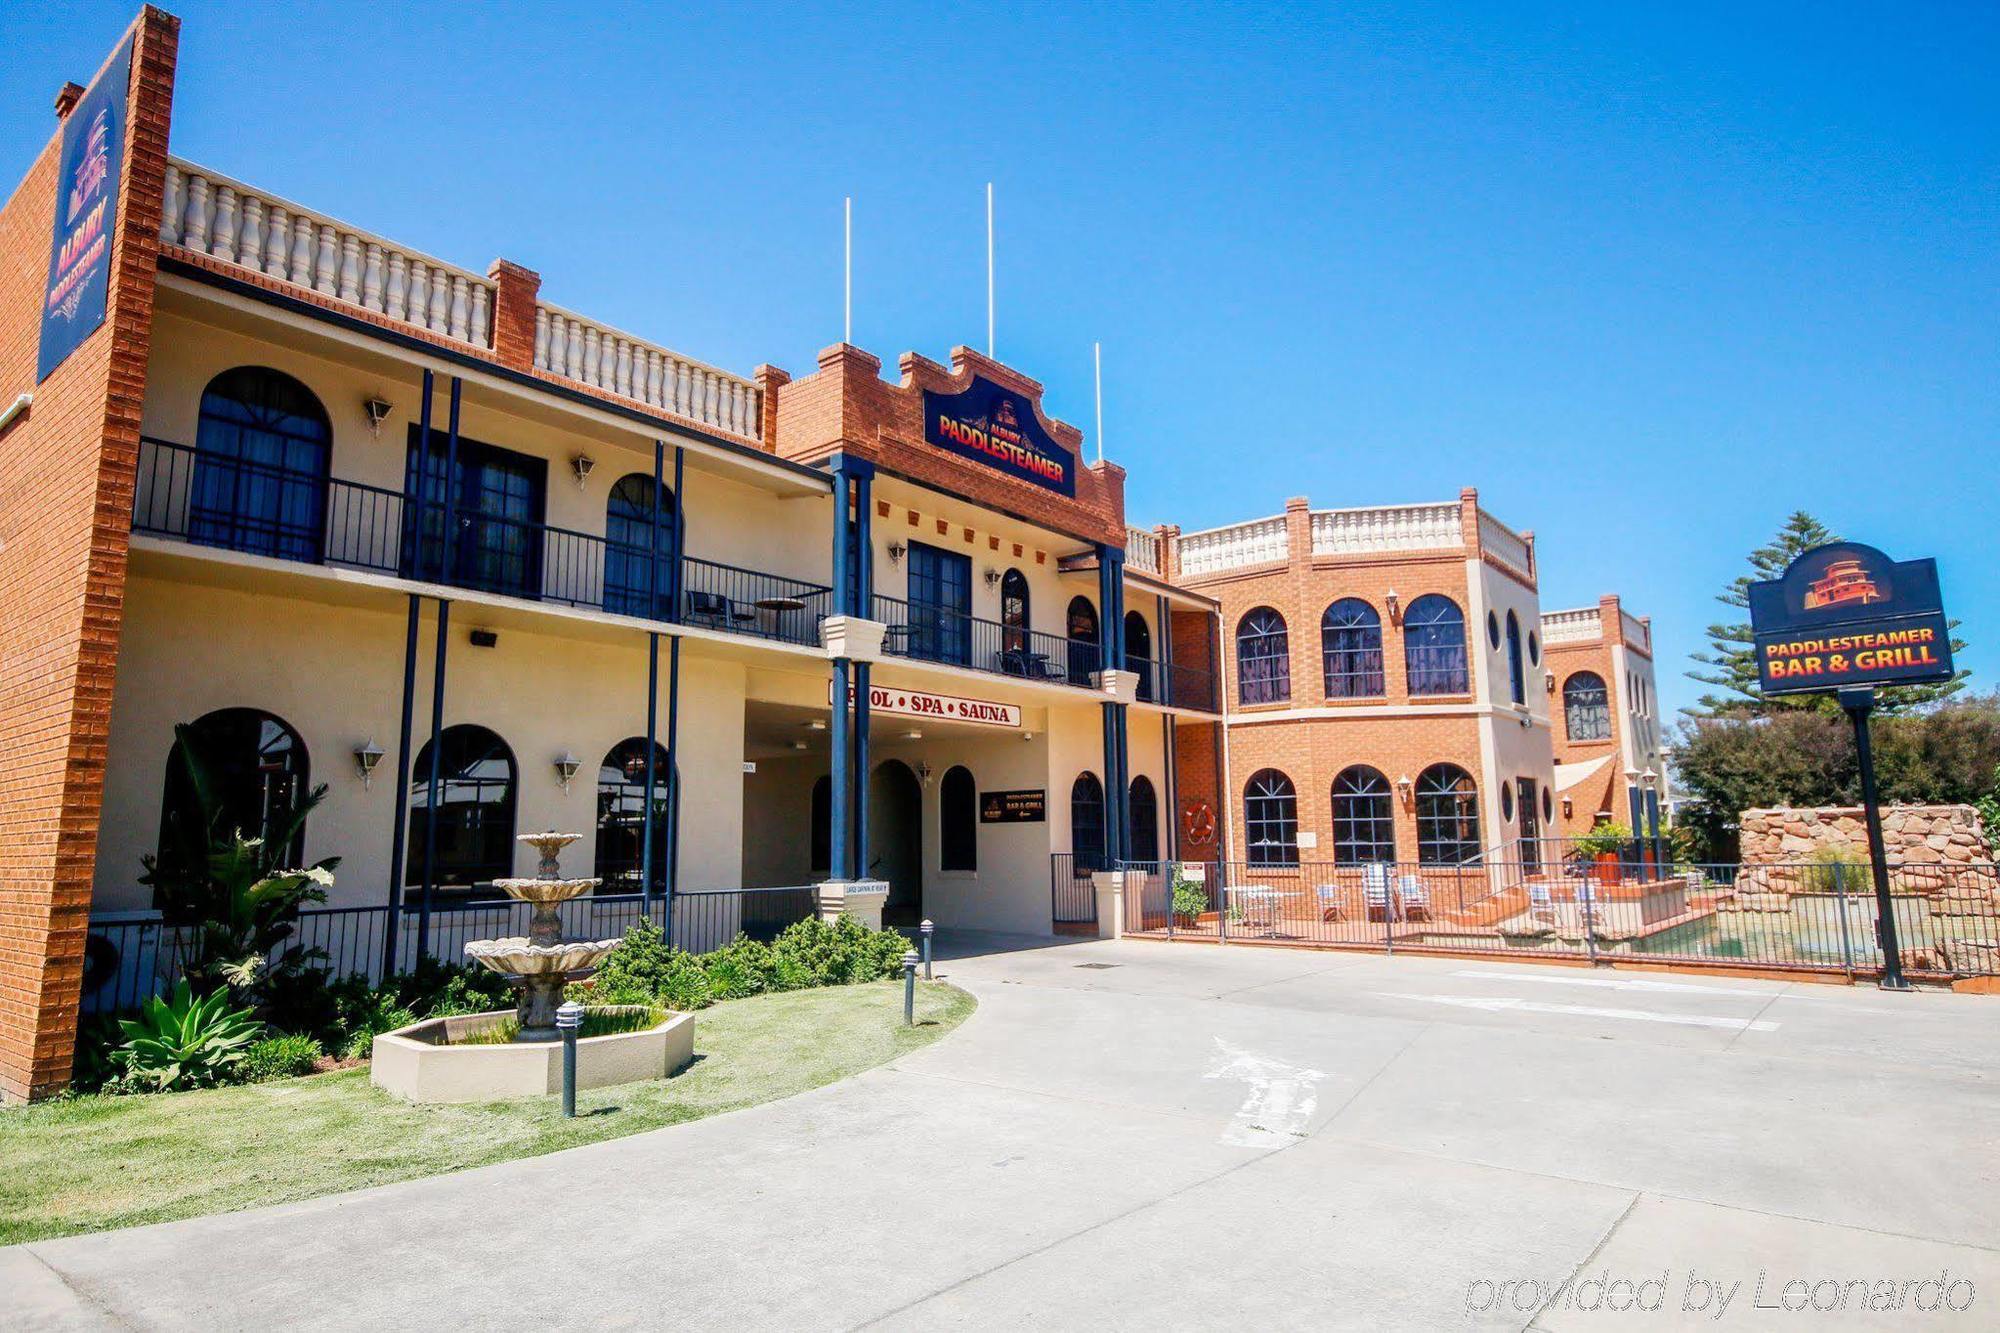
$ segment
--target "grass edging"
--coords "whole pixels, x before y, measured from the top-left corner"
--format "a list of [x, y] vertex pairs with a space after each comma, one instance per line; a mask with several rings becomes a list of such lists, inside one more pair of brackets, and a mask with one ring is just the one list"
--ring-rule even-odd
[[873, 1068], [935, 1041], [967, 1018], [977, 1004], [968, 993], [940, 982], [917, 987], [917, 1027], [902, 1025], [900, 981], [784, 992], [718, 1003], [697, 1013], [694, 1063], [671, 1079], [579, 1092], [576, 1119], [564, 1120], [556, 1097], [470, 1105], [412, 1105], [372, 1088], [366, 1067], [251, 1085], [174, 1094], [78, 1098], [0, 1110], [0, 1244], [11, 1244], [289, 1202], [528, 1157], [683, 1123], [796, 1095]]

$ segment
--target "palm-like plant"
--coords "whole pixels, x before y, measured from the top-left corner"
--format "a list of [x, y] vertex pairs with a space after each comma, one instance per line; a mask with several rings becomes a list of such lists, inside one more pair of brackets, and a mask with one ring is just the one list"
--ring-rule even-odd
[[222, 987], [199, 999], [185, 977], [178, 983], [171, 1001], [155, 996], [147, 1000], [138, 1019], [119, 1020], [126, 1040], [114, 1057], [130, 1081], [162, 1092], [178, 1088], [212, 1086], [229, 1080], [251, 1045], [263, 1036], [264, 1026], [246, 1009], [230, 1009], [228, 989]]

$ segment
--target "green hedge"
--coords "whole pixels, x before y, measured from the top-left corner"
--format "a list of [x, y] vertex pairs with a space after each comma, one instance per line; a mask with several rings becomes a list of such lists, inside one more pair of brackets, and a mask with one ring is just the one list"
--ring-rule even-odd
[[695, 955], [668, 945], [660, 928], [646, 921], [634, 925], [589, 981], [572, 988], [577, 999], [600, 1004], [657, 1004], [681, 1011], [700, 1009], [714, 1002], [764, 993], [867, 982], [899, 975], [909, 941], [896, 931], [870, 931], [848, 917], [830, 924], [813, 918], [794, 923], [768, 945], [740, 935], [728, 945], [705, 955]]

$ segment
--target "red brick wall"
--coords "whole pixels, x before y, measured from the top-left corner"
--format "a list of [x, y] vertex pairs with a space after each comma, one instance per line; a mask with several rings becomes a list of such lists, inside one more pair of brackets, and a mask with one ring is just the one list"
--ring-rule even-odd
[[966, 347], [953, 348], [951, 369], [911, 352], [902, 355], [900, 384], [881, 379], [879, 358], [843, 343], [820, 352], [817, 372], [788, 381], [767, 371], [763, 377], [767, 404], [776, 388], [772, 447], [781, 456], [814, 464], [839, 451], [868, 459], [884, 470], [1086, 542], [1102, 542], [1122, 550], [1126, 535], [1123, 498], [1124, 470], [1111, 463], [1085, 464], [1081, 430], [1043, 414], [1042, 421], [1054, 439], [1077, 455], [1076, 496], [1072, 499], [938, 449], [923, 440], [923, 393], [956, 392], [968, 386], [975, 372], [1025, 395], [1040, 411], [1041, 384]]
[[60, 142], [58, 130], [0, 212], [0, 405], [32, 391], [34, 403], [0, 438], [0, 670], [0, 888], [0, 1096], [12, 1099], [45, 1095], [66, 1084], [73, 1046], [122, 603], [139, 424], [144, 392], [178, 26], [175, 18], [148, 6], [136, 21], [127, 141], [105, 322], [43, 383], [35, 384], [41, 301], [50, 241]]

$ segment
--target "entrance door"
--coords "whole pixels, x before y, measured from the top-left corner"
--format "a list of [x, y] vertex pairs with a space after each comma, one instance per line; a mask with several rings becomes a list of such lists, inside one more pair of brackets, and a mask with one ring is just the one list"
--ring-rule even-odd
[[908, 548], [911, 657], [965, 666], [971, 662], [971, 563], [969, 557], [912, 541]]
[[1520, 778], [1518, 782], [1517, 805], [1521, 835], [1521, 859], [1525, 870], [1532, 871], [1540, 869], [1538, 785], [1530, 778]]
[[[444, 581], [457, 586], [527, 598], [541, 597], [546, 461], [460, 437], [457, 447], [457, 466], [447, 503], [445, 483], [449, 455], [447, 435], [432, 430], [425, 491], [429, 501], [420, 518], [420, 539], [406, 555], [403, 574], [437, 579], [441, 567]], [[404, 494], [413, 505], [419, 490], [419, 431], [411, 425]]]
[[923, 814], [922, 787], [912, 769], [898, 760], [888, 760], [879, 765], [871, 777], [869, 817], [870, 863], [865, 872], [869, 877], [885, 881], [890, 885], [883, 918], [885, 926], [916, 926], [923, 918], [922, 879], [924, 861], [922, 836]]

